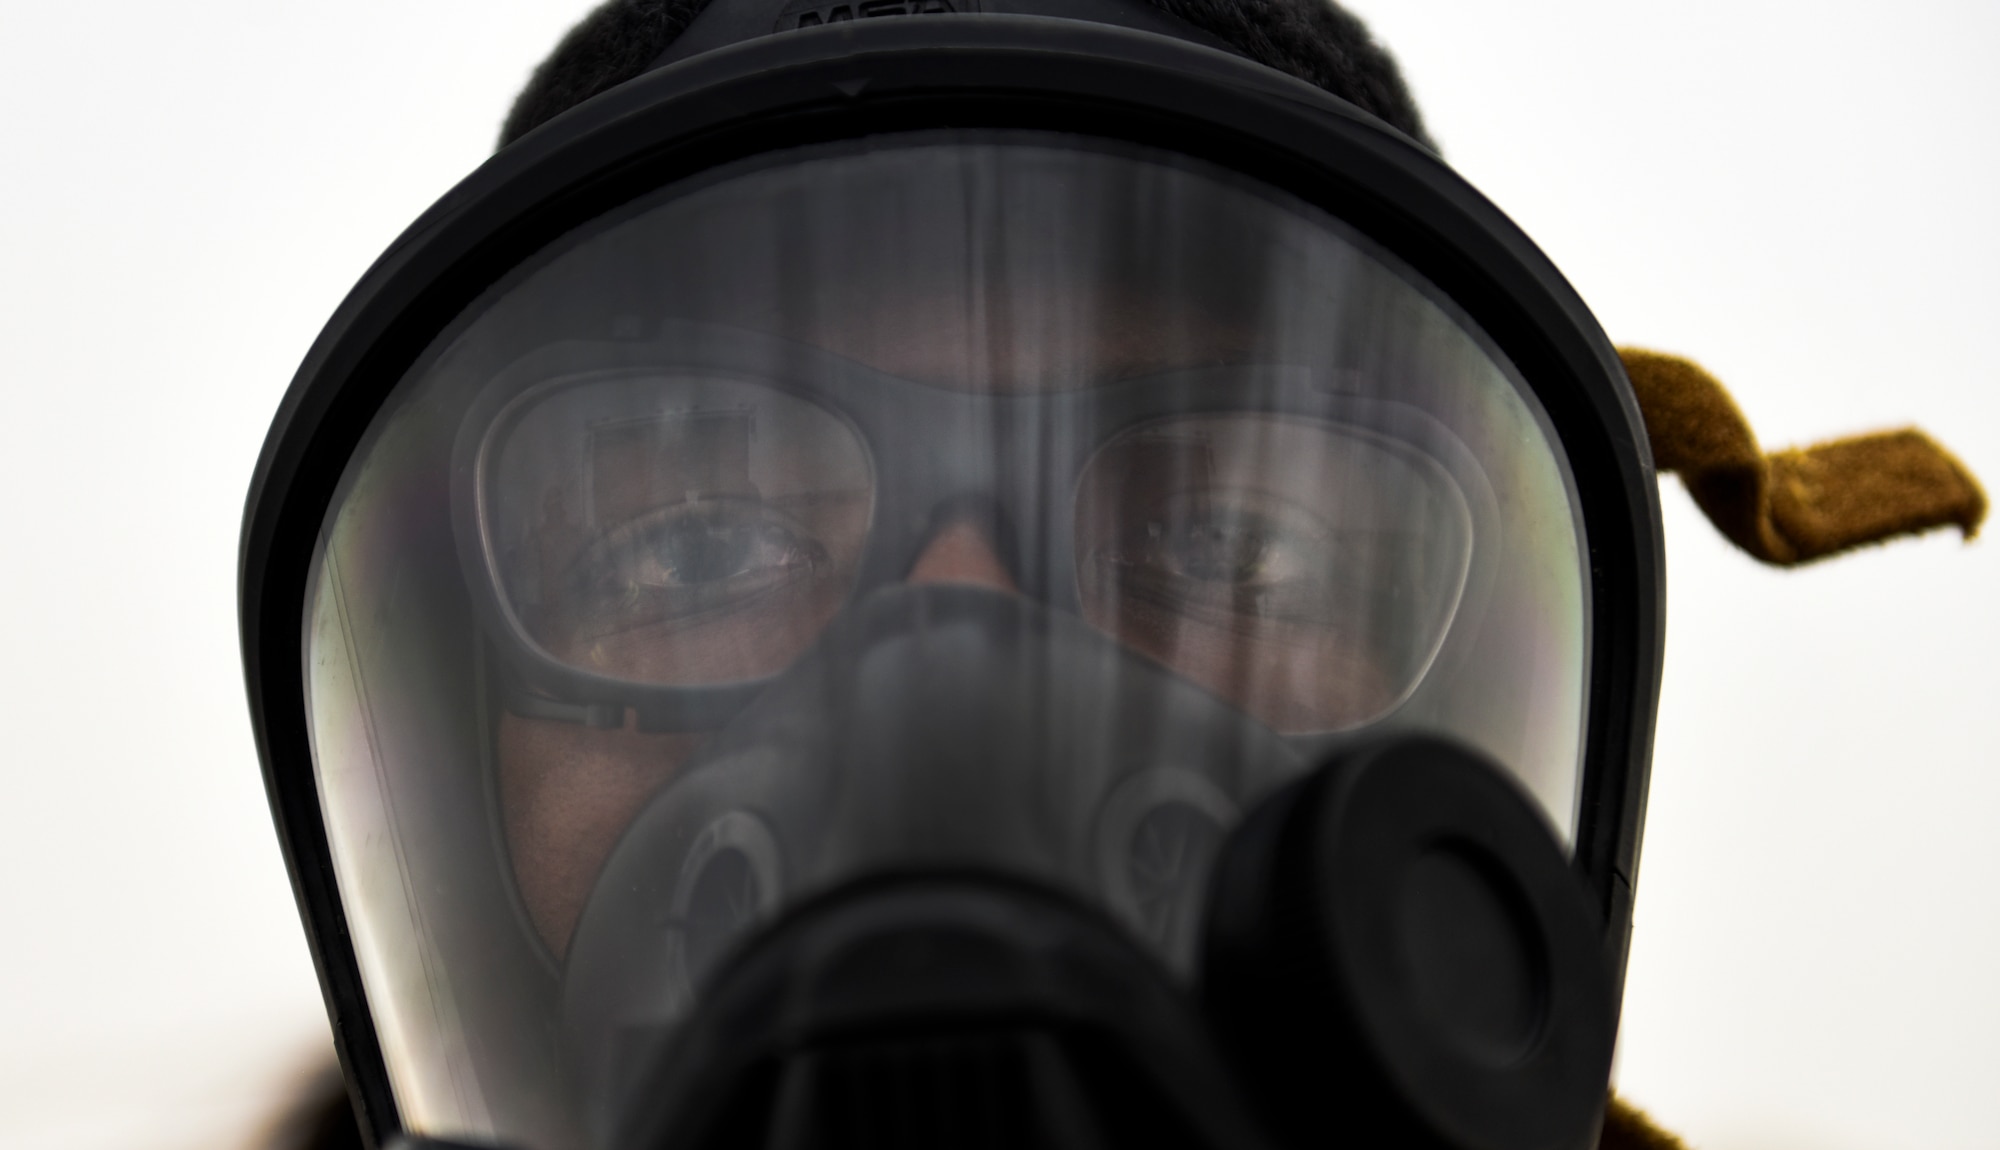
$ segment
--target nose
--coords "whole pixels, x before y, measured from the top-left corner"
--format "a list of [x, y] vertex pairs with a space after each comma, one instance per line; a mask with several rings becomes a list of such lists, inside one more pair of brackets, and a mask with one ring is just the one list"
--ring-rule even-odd
[[971, 519], [962, 518], [950, 522], [931, 537], [908, 571], [905, 582], [912, 584], [958, 583], [975, 585], [1008, 592], [1018, 592], [1018, 587], [1002, 561], [988, 535]]

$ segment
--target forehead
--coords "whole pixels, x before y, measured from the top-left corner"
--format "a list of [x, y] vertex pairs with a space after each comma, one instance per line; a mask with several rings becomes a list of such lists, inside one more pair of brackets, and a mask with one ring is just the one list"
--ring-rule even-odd
[[1246, 326], [1188, 301], [1130, 292], [1107, 296], [1078, 284], [1051, 284], [1025, 313], [979, 306], [985, 302], [949, 285], [875, 293], [834, 315], [814, 315], [770, 333], [802, 342], [903, 378], [961, 392], [1014, 393], [1078, 389], [1113, 380], [1240, 359], [1253, 341]]
[[587, 229], [534, 272], [534, 313], [523, 324], [544, 329], [569, 317], [581, 326], [623, 315], [642, 333], [660, 319], [693, 320], [805, 343], [906, 378], [969, 390], [1046, 390], [1238, 357], [1249, 349], [1248, 328], [1265, 329], [1297, 299], [1274, 298], [1275, 288], [1344, 273], [1344, 249], [1317, 226], [1229, 179], [1166, 162], [1073, 145], [958, 143], [790, 156], [661, 193]]

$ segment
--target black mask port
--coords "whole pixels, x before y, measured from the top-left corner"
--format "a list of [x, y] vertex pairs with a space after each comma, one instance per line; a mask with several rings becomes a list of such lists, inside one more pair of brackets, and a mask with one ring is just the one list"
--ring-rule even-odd
[[1265, 1145], [1209, 1048], [1201, 1022], [1162, 969], [1102, 918], [1050, 890], [987, 876], [932, 876], [863, 880], [807, 904], [736, 957], [646, 1079], [658, 1089], [637, 1093], [615, 1144], [623, 1150], [704, 1150], [750, 1146], [782, 1150], [942, 1150], [1030, 1147], [1081, 1150], [1140, 1145], [1166, 1150], [1254, 1150]]
[[1438, 739], [1404, 736], [1351, 751], [1265, 801], [1232, 836], [1217, 865], [1203, 959], [1203, 1003], [1223, 1052], [1266, 1121], [1284, 1144], [1301, 1147], [1335, 1144], [1464, 1150], [1587, 1150], [1595, 1141], [1609, 1075], [1614, 1022], [1598, 927], [1558, 842], [1532, 804], [1498, 769], [1470, 750]]

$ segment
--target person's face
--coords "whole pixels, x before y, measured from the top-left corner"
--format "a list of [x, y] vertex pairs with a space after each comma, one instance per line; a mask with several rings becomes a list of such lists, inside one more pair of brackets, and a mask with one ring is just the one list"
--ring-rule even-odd
[[[1235, 474], [1215, 458], [1257, 460], [1259, 451], [1209, 452], [1194, 460], [1177, 440], [1145, 445], [1141, 461], [1089, 467], [1076, 490], [1080, 596], [1086, 619], [1118, 640], [1280, 729], [1312, 729], [1331, 695], [1358, 713], [1380, 711], [1398, 687], [1348, 633], [1227, 609], [1244, 597], [1272, 595], [1330, 562], [1306, 530], [1217, 528], [1223, 504], [1254, 503], [1261, 524], [1285, 495], [1267, 474]], [[517, 881], [535, 927], [560, 956], [608, 852], [640, 806], [698, 751], [708, 734], [640, 732], [633, 723], [610, 730], [502, 713], [496, 739], [500, 798]], [[624, 668], [657, 682], [721, 682], [773, 674], [783, 669], [845, 604], [850, 587], [819, 574], [850, 562], [868, 528], [866, 497], [820, 500], [803, 528], [738, 531], [724, 565], [747, 570], [754, 610], [708, 612], [672, 632], [552, 621], [542, 639], [556, 657], [570, 662]], [[961, 302], [933, 292], [893, 310], [895, 324], [837, 321], [794, 336], [893, 375], [963, 392], [1049, 391], [1081, 357], [1109, 380], [1225, 360], [1241, 350], [1230, 329], [1186, 314], [1162, 314], [1131, 306], [1113, 309], [1082, 347], [1059, 338], [996, 339], [990, 323], [975, 328]], [[903, 576], [909, 584], [956, 583], [1011, 595], [1018, 590], [996, 543], [970, 518], [939, 519]], [[569, 562], [588, 545], [565, 540], [552, 566]], [[616, 455], [600, 465], [599, 487], [616, 486]], [[1198, 587], [1197, 594], [1134, 593], [1132, 587]], [[1196, 503], [1207, 517], [1192, 529], [1174, 527]], [[1289, 431], [1259, 428], [1265, 455]], [[544, 540], [563, 537], [567, 524], [544, 523]], [[659, 511], [635, 507], [635, 522]]]

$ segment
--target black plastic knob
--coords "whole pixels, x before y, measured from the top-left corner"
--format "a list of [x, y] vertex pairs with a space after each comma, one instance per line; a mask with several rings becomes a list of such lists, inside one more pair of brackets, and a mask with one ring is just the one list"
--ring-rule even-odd
[[1401, 737], [1344, 754], [1262, 805], [1230, 839], [1218, 864], [1203, 957], [1203, 1003], [1227, 1058], [1282, 1142], [1293, 1146], [1372, 1145], [1449, 1150], [1589, 1150], [1602, 1118], [1615, 1028], [1598, 923], [1552, 829], [1516, 783], [1473, 751], [1433, 738]]

